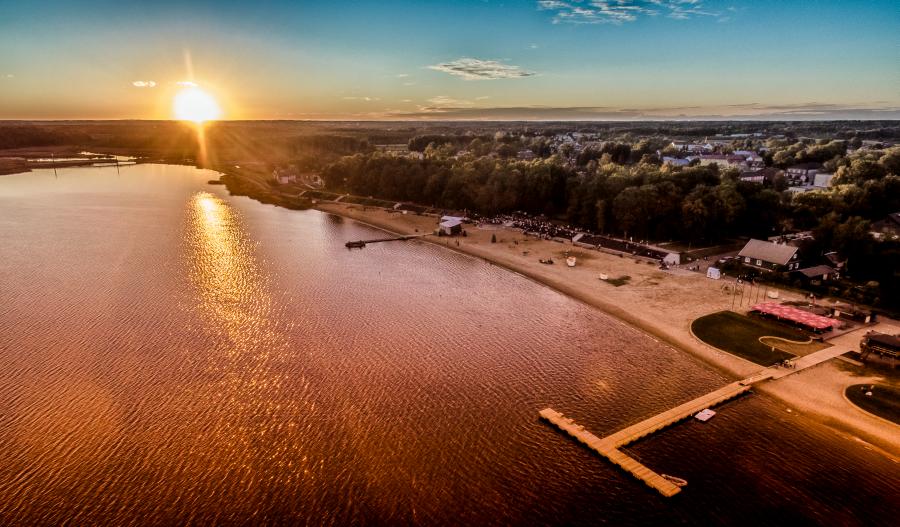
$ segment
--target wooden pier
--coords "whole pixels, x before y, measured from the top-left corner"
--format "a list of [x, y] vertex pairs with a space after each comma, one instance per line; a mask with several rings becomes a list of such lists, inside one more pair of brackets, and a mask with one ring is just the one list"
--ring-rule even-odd
[[687, 418], [704, 409], [712, 407], [734, 398], [750, 390], [754, 384], [788, 376], [846, 353], [846, 349], [835, 347], [825, 349], [794, 360], [791, 368], [773, 366], [762, 370], [751, 376], [729, 384], [714, 391], [632, 425], [605, 437], [601, 438], [587, 431], [573, 420], [550, 408], [545, 408], [539, 412], [541, 417], [631, 474], [667, 498], [680, 492], [681, 488], [624, 453], [619, 448], [625, 446], [677, 422]]
[[680, 492], [680, 488], [674, 484], [619, 450], [610, 442], [605, 439], [601, 439], [595, 435], [585, 430], [583, 426], [577, 424], [572, 420], [549, 408], [540, 411], [540, 415], [545, 419], [598, 453], [644, 482], [649, 486], [660, 492], [663, 496], [670, 497]]
[[405, 241], [411, 239], [418, 238], [430, 235], [430, 233], [426, 233], [424, 234], [406, 235], [375, 239], [353, 241], [349, 241], [344, 244], [348, 248], [362, 248], [369, 244], [393, 241]]

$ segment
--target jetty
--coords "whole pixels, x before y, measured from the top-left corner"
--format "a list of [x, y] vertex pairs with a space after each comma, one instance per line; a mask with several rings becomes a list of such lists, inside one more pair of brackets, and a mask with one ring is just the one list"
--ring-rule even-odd
[[431, 233], [424, 233], [426, 234], [405, 235], [385, 238], [351, 241], [346, 242], [345, 245], [348, 248], [363, 248], [368, 244], [395, 241], [404, 241], [431, 235]]
[[672, 497], [681, 491], [680, 487], [626, 454], [619, 449], [666, 427], [679, 422], [701, 411], [732, 399], [750, 391], [754, 384], [780, 379], [844, 354], [848, 351], [842, 347], [834, 347], [822, 350], [794, 360], [790, 367], [774, 366], [764, 369], [751, 376], [730, 384], [673, 408], [648, 418], [602, 438], [590, 433], [572, 419], [551, 408], [545, 408], [539, 412], [541, 417], [640, 480], [666, 497]]

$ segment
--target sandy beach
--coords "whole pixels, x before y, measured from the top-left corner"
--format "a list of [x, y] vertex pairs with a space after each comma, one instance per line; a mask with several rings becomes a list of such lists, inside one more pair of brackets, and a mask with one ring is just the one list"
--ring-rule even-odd
[[[492, 226], [478, 227], [468, 224], [466, 237], [426, 237], [421, 240], [484, 259], [532, 279], [597, 308], [683, 351], [690, 353], [735, 379], [749, 376], [763, 367], [705, 344], [691, 334], [691, 322], [700, 316], [732, 308], [734, 300], [730, 292], [724, 289], [726, 281], [709, 279], [697, 273], [679, 269], [664, 271], [654, 264], [558, 242], [529, 237], [515, 230]], [[900, 462], [900, 427], [862, 411], [843, 397], [843, 390], [849, 385], [883, 381], [881, 376], [860, 374], [857, 367], [837, 359], [798, 374], [759, 386], [757, 390], [774, 397], [784, 404], [785, 417], [805, 415], [824, 423], [839, 433], [865, 443], [867, 448], [879, 450], [896, 462]], [[330, 202], [315, 204], [318, 210], [343, 216], [402, 235], [432, 232], [436, 226], [435, 217], [396, 213], [376, 208]], [[862, 329], [835, 339], [831, 344], [856, 349]], [[801, 300], [801, 295], [779, 289], [779, 300]], [[619, 287], [600, 279], [601, 273], [612, 279], [627, 277]], [[576, 256], [578, 265], [571, 268], [565, 265], [565, 254]], [[733, 305], [736, 311], [745, 311], [753, 301], [745, 298], [742, 306]], [[553, 265], [540, 264], [538, 260], [551, 257], [557, 262]]]

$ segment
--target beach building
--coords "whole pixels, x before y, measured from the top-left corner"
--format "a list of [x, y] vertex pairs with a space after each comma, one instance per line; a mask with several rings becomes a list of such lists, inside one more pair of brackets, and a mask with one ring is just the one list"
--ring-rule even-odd
[[442, 216], [439, 225], [439, 230], [441, 234], [450, 236], [451, 235], [462, 233], [462, 227], [464, 219], [465, 218], [452, 216]]
[[891, 335], [873, 331], [869, 331], [860, 341], [861, 360], [865, 360], [874, 354], [883, 359], [887, 359], [894, 368], [900, 359], [900, 336]]
[[739, 257], [742, 263], [765, 271], [790, 271], [799, 269], [800, 265], [797, 247], [754, 239], [750, 239], [739, 253]]

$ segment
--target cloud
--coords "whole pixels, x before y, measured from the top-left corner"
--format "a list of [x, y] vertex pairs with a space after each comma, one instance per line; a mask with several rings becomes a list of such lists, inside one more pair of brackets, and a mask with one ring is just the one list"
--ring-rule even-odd
[[156, 86], [158, 84], [154, 81], [151, 80], [147, 81], [139, 80], [137, 81], [133, 81], [132, 84], [134, 87], [141, 88], [152, 88]]
[[497, 61], [463, 57], [453, 61], [427, 66], [431, 69], [462, 77], [467, 80], [488, 80], [521, 78], [536, 75], [535, 72], [525, 70], [518, 66], [505, 64]]
[[396, 75], [397, 78], [406, 78], [410, 76], [408, 73], [401, 73]]
[[197, 83], [190, 81], [179, 81], [175, 83], [180, 86], [189, 87], [197, 87], [198, 85]]
[[697, 17], [711, 17], [724, 21], [728, 20], [722, 13], [706, 9], [702, 0], [538, 0], [538, 9], [553, 12], [553, 23], [592, 24], [608, 24], [619, 25], [636, 21], [642, 17], [664, 16], [672, 19], [685, 20]]
[[490, 96], [479, 96], [474, 99], [478, 100], [485, 100], [490, 98]]
[[432, 106], [429, 108], [439, 109], [444, 108], [465, 107], [469, 107], [473, 105], [472, 101], [461, 100], [442, 95], [439, 95], [426, 100]]
[[362, 96], [346, 96], [342, 98], [345, 100], [355, 100], [369, 102], [379, 101], [381, 99], [376, 97]]
[[11, 79], [15, 77], [15, 75], [13, 74], [6, 74], [5, 78]]

